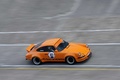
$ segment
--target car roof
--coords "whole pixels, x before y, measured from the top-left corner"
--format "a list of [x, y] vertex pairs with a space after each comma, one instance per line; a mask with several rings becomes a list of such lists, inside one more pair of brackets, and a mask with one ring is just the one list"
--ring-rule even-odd
[[[57, 43], [60, 43], [62, 40], [61, 38], [50, 38], [52, 39], [48, 39], [43, 42], [40, 47], [45, 46], [53, 46], [51, 45], [56, 46], [54, 45], [58, 46], [59, 44]], [[59, 41], [60, 41], [60, 42], [59, 42]]]

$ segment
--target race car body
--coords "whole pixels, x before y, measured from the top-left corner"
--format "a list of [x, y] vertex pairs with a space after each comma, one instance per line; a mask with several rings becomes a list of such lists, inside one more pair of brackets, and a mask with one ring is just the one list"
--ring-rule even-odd
[[80, 43], [73, 43], [71, 42], [69, 43], [64, 40], [60, 38], [52, 38], [54, 39], [49, 39], [44, 41], [44, 42], [37, 44], [31, 44], [26, 48], [27, 52], [26, 56], [26, 60], [30, 60], [34, 63], [32, 64], [38, 65], [44, 62], [65, 62], [69, 64], [74, 64], [76, 62], [81, 62], [87, 60], [91, 54], [91, 50], [90, 49], [86, 44]]

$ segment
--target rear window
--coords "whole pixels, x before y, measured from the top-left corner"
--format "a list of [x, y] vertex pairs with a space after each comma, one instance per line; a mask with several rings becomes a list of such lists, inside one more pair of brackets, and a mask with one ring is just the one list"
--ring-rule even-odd
[[39, 48], [39, 46], [43, 43], [39, 43], [35, 45], [35, 48]]

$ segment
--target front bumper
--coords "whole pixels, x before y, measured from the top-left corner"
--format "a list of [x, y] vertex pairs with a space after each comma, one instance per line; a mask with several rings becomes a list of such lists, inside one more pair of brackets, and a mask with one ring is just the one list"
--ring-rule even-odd
[[82, 62], [87, 60], [92, 56], [92, 52], [89, 52], [88, 54], [81, 58], [77, 58], [76, 62]]

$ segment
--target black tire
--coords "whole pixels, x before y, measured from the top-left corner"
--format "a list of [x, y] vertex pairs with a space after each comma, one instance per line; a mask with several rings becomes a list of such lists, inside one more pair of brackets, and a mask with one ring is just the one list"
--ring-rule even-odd
[[69, 57], [65, 57], [67, 58], [65, 59], [67, 64], [71, 65], [75, 64], [76, 61], [74, 57], [71, 56], [67, 56]]
[[38, 65], [40, 65], [42, 63], [41, 60], [37, 57], [33, 57], [32, 60], [33, 64]]

